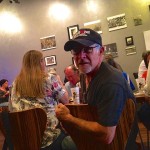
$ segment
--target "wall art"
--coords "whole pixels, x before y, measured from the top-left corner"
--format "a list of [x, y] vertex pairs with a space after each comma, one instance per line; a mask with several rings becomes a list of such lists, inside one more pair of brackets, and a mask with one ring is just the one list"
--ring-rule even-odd
[[93, 21], [85, 23], [84, 22], [84, 27], [87, 28], [89, 28], [99, 33], [102, 33], [101, 22], [101, 20], [95, 20], [97, 21]]
[[109, 30], [110, 31], [116, 30], [124, 28], [128, 27], [127, 26], [126, 19], [125, 18], [125, 14], [120, 14], [115, 16], [109, 17], [107, 17], [108, 24]]
[[128, 36], [130, 37], [125, 37], [126, 45], [127, 46], [129, 46], [134, 45], [133, 36]]
[[126, 51], [126, 55], [129, 55], [136, 54], [136, 47], [134, 46], [130, 46], [132, 47], [128, 47], [124, 50]]
[[142, 20], [141, 15], [138, 16], [133, 18], [134, 24], [135, 26], [142, 25]]
[[56, 65], [57, 64], [56, 60], [56, 56], [54, 55], [50, 55], [52, 56], [46, 56], [45, 59], [45, 65], [48, 66]]
[[41, 38], [40, 37], [41, 45], [41, 49], [43, 50], [47, 50], [56, 48], [56, 44], [55, 35], [51, 35], [53, 36], [49, 36]]
[[73, 38], [73, 36], [79, 29], [79, 25], [75, 25], [67, 27], [68, 35], [69, 40]]
[[117, 45], [116, 43], [112, 43], [110, 44], [104, 45], [104, 54], [110, 54], [114, 57], [117, 57], [118, 56]]

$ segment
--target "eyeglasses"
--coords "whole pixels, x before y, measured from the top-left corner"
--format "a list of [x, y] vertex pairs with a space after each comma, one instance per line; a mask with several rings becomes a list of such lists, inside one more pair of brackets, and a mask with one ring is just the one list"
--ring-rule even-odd
[[94, 47], [85, 47], [81, 49], [82, 48], [79, 48], [71, 50], [72, 55], [79, 55], [80, 52], [81, 54], [81, 50], [82, 51], [87, 54], [92, 53], [94, 48], [98, 47], [98, 45]]

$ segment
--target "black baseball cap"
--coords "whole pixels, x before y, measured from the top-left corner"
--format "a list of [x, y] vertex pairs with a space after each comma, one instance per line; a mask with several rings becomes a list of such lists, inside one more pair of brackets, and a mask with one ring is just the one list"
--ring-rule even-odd
[[84, 28], [80, 29], [77, 33], [74, 34], [73, 39], [70, 40], [65, 43], [64, 48], [65, 51], [69, 51], [73, 49], [78, 45], [82, 45], [87, 47], [92, 45], [96, 43], [100, 45], [101, 47], [102, 45], [102, 39], [100, 35], [100, 34], [93, 30], [88, 28]]

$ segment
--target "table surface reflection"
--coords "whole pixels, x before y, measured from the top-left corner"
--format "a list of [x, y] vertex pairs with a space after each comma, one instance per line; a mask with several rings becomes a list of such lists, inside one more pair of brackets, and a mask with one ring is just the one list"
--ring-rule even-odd
[[143, 93], [136, 92], [138, 93], [134, 93], [135, 99], [136, 97], [136, 102], [139, 103], [144, 103], [146, 101], [145, 94]]

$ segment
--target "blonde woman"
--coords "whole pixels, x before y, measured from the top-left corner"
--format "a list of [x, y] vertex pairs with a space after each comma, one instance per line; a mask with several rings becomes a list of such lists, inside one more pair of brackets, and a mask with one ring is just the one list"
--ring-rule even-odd
[[47, 127], [44, 134], [43, 140], [41, 144], [41, 149], [44, 150], [61, 150], [66, 149], [62, 143], [67, 143], [69, 144], [65, 146], [69, 146], [72, 148], [66, 148], [72, 150], [74, 150], [75, 146], [70, 137], [65, 134], [61, 129], [57, 127], [59, 123], [56, 117], [55, 116], [55, 106], [60, 102], [64, 104], [68, 103], [68, 94], [63, 86], [63, 85], [60, 80], [57, 79], [57, 77], [51, 74], [49, 76], [45, 71], [45, 65], [42, 53], [39, 51], [35, 50], [31, 50], [27, 52], [26, 52], [23, 58], [22, 67], [20, 72], [13, 83], [12, 90], [12, 92], [9, 105], [10, 111], [23, 110], [32, 108], [36, 107], [40, 107], [44, 109], [46, 111], [47, 115]]

